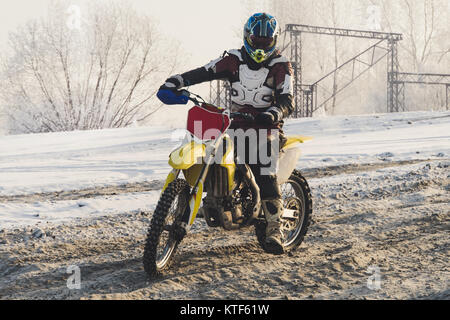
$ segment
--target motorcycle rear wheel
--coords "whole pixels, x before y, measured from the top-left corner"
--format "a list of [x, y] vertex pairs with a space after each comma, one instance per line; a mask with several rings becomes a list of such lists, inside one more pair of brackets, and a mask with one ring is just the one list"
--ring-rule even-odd
[[[295, 219], [282, 219], [282, 225], [281, 229], [283, 234], [283, 241], [284, 251], [287, 252], [297, 249], [303, 242], [306, 234], [311, 222], [312, 210], [312, 197], [310, 188], [306, 180], [298, 170], [294, 170], [291, 176], [287, 182], [280, 186], [281, 188], [284, 207], [286, 209], [296, 210]], [[260, 221], [255, 226], [255, 230], [258, 241], [262, 248], [266, 250], [266, 221]]]
[[187, 182], [181, 179], [177, 179], [168, 186], [161, 196], [159, 200], [153, 215], [148, 232], [144, 250], [143, 261], [145, 271], [150, 278], [156, 277], [163, 271], [169, 268], [171, 264], [177, 248], [182, 239], [179, 228], [180, 222], [188, 203], [190, 188]]

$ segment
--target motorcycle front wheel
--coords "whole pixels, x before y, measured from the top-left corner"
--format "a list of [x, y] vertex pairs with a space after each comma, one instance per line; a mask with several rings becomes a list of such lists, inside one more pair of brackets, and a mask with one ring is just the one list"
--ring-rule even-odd
[[159, 200], [153, 215], [148, 232], [144, 250], [143, 262], [145, 271], [150, 278], [154, 278], [163, 271], [169, 268], [176, 250], [182, 239], [183, 235], [180, 229], [180, 223], [188, 203], [190, 188], [187, 182], [181, 179], [177, 179], [168, 186], [161, 196]]

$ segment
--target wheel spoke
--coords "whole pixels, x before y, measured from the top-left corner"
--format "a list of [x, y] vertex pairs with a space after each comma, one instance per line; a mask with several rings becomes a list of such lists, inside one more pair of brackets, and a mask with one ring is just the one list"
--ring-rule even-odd
[[299, 233], [302, 227], [304, 218], [304, 196], [300, 186], [294, 181], [290, 180], [281, 186], [283, 201], [285, 209], [291, 210], [295, 210], [295, 213], [287, 218], [283, 218], [282, 229], [283, 236], [285, 240], [285, 245], [289, 245], [295, 240]]
[[165, 265], [176, 245], [176, 241], [173, 237], [173, 227], [178, 216], [182, 213], [184, 209], [182, 205], [180, 205], [180, 195], [177, 195], [173, 201], [171, 206], [168, 212], [160, 239], [159, 244], [157, 250], [157, 265], [161, 266]]

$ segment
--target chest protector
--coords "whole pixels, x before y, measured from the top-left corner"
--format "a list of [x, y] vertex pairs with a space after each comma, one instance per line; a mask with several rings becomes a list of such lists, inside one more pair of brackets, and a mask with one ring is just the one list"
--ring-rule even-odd
[[273, 99], [273, 89], [270, 88], [264, 85], [270, 70], [263, 67], [256, 71], [252, 70], [246, 65], [242, 64], [239, 68], [239, 82], [235, 82], [231, 84], [232, 91], [232, 95], [231, 99], [233, 103], [243, 106], [245, 105], [249, 105], [256, 108], [267, 108], [271, 106]]

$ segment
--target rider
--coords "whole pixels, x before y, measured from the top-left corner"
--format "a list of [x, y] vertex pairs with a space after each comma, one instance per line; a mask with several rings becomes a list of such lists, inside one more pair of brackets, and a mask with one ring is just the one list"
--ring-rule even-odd
[[[244, 44], [242, 48], [225, 52], [223, 56], [207, 64], [203, 67], [178, 75], [171, 76], [160, 89], [178, 92], [181, 88], [212, 80], [225, 79], [229, 81], [231, 88], [232, 112], [244, 112], [254, 115], [255, 121], [234, 120], [231, 129], [281, 129], [283, 125], [283, 119], [289, 116], [293, 110], [292, 68], [290, 62], [284, 57], [276, 47], [279, 34], [279, 26], [277, 20], [272, 16], [266, 13], [256, 13], [250, 17], [244, 27]], [[278, 254], [283, 253], [283, 246], [281, 230], [281, 218], [283, 211], [283, 205], [281, 193], [275, 173], [269, 175], [261, 173], [261, 166], [254, 164], [251, 168], [261, 191], [262, 205], [267, 222], [266, 237], [266, 247], [268, 251]], [[281, 134], [281, 141], [285, 137]]]

